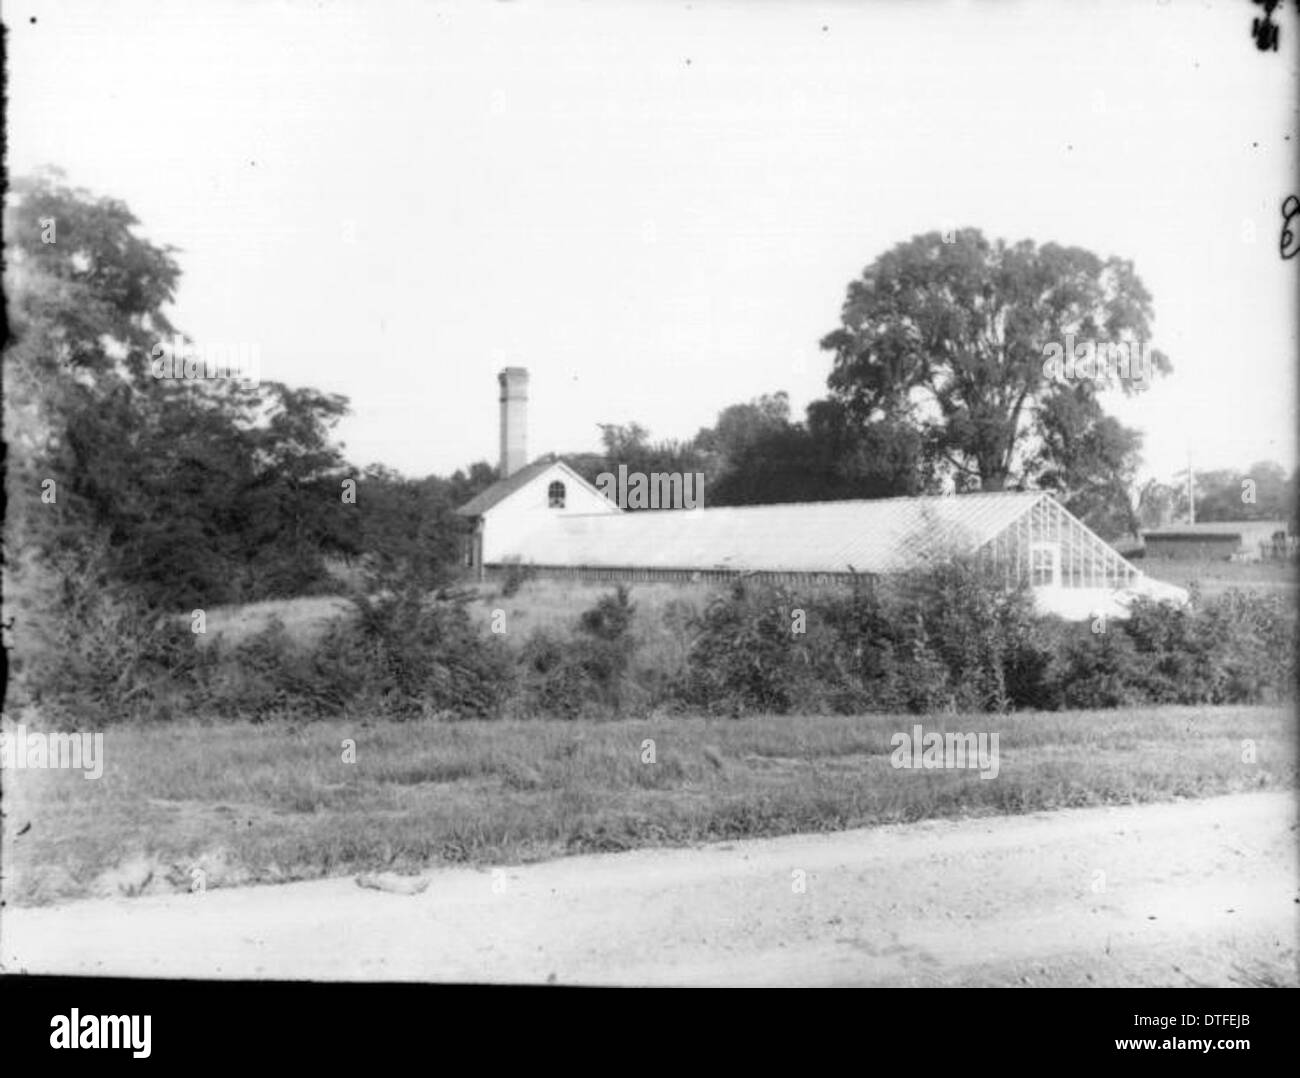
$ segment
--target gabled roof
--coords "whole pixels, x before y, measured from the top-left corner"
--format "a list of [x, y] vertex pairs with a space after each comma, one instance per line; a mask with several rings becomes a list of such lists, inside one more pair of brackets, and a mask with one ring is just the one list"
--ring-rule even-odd
[[455, 511], [459, 515], [470, 517], [480, 516], [548, 470], [557, 465], [566, 472], [570, 479], [583, 485], [593, 492], [601, 493], [573, 469], [552, 452], [521, 468], [506, 478], [497, 481]]
[[505, 557], [539, 565], [623, 568], [630, 567], [701, 570], [720, 569], [801, 572], [859, 572], [876, 574], [903, 571], [921, 565], [929, 553], [973, 552], [1014, 523], [1050, 494], [1034, 491], [772, 505], [556, 517], [530, 533], [511, 538]]

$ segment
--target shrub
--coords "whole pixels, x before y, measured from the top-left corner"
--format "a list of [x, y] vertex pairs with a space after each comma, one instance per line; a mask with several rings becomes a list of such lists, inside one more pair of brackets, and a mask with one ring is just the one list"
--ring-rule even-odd
[[1078, 709], [1129, 707], [1148, 702], [1150, 677], [1146, 661], [1120, 623], [1110, 622], [1105, 632], [1093, 632], [1090, 623], [1065, 623], [1057, 635], [1061, 650], [1045, 695], [1045, 707]]
[[946, 669], [954, 706], [961, 710], [1003, 711], [1014, 704], [1008, 690], [1008, 669], [1023, 660], [1023, 650], [1033, 634], [1036, 621], [1028, 589], [1008, 589], [1000, 571], [978, 560], [953, 559], [901, 578], [899, 585], [903, 604], [920, 618], [924, 642]]
[[737, 580], [727, 592], [715, 596], [692, 624], [694, 635], [677, 695], [686, 703], [735, 716], [748, 712], [787, 712], [797, 700], [805, 709], [815, 702], [813, 665], [800, 635], [793, 632], [793, 610], [802, 606], [783, 588]]
[[202, 654], [201, 669], [201, 706], [256, 721], [279, 717], [309, 719], [349, 712], [398, 718], [437, 717], [495, 717], [511, 691], [512, 665], [503, 643], [477, 630], [466, 608], [469, 594], [444, 592], [430, 599], [415, 587], [377, 597], [354, 596], [354, 615], [334, 622], [315, 644], [296, 643], [279, 620], [229, 650], [218, 643]]
[[143, 601], [131, 588], [116, 583], [110, 574], [104, 546], [90, 543], [53, 555], [49, 563], [33, 566], [28, 581], [33, 589], [15, 616], [19, 623], [12, 684], [6, 689], [6, 707], [34, 707], [44, 725], [64, 728], [102, 726], [129, 719], [148, 721], [171, 718], [184, 703], [196, 662], [196, 650], [188, 619], [183, 623]]
[[1073, 625], [1053, 617], [1043, 617], [1032, 623], [1032, 630], [1022, 637], [1017, 634], [1004, 658], [1004, 671], [1007, 697], [1011, 707], [1018, 709], [1051, 710], [1061, 707], [1059, 679], [1060, 657]]
[[1132, 605], [1128, 619], [1113, 619], [1098, 633], [1087, 623], [1068, 625], [1056, 631], [1060, 649], [1050, 677], [1052, 706], [1105, 708], [1146, 704], [1219, 704], [1273, 702], [1290, 696], [1294, 683], [1295, 618], [1278, 598], [1234, 591], [1208, 602], [1199, 609], [1139, 600]]
[[[830, 641], [816, 650], [818, 674], [822, 677], [832, 709], [843, 714], [864, 711], [903, 711], [913, 708], [919, 686], [930, 692], [938, 687], [933, 680], [939, 673], [946, 688], [946, 671], [938, 672], [929, 667], [929, 655], [925, 650], [917, 651], [912, 642], [920, 625], [905, 626], [905, 613], [888, 602], [885, 590], [856, 579], [852, 588], [823, 593], [814, 605], [815, 619], [830, 630]], [[909, 652], [920, 664], [907, 671]]]
[[357, 598], [358, 616], [354, 622], [336, 628], [323, 647], [323, 658], [360, 659], [370, 665], [363, 679], [367, 692], [383, 713], [407, 717], [445, 713], [460, 717], [494, 717], [509, 693], [512, 680], [512, 662], [501, 640], [476, 628], [468, 612], [469, 592], [443, 591], [430, 600], [419, 589], [411, 588], [392, 596], [375, 599]]
[[632, 657], [634, 643], [630, 630], [635, 610], [627, 587], [620, 583], [615, 591], [600, 598], [595, 606], [583, 612], [579, 619], [580, 641], [578, 659], [600, 695], [602, 703], [617, 709], [622, 701], [624, 680]]
[[[412, 585], [375, 597], [355, 596], [353, 617], [333, 623], [316, 644], [298, 643], [279, 620], [238, 645], [197, 648], [186, 617], [158, 614], [113, 581], [93, 547], [87, 547], [48, 564], [14, 610], [22, 622], [9, 705], [35, 707], [50, 725], [102, 725], [124, 719], [164, 719], [185, 711], [258, 721], [355, 713], [402, 718], [494, 717], [504, 711], [575, 718], [630, 714], [667, 700], [722, 714], [810, 712], [928, 712], [1276, 702], [1294, 695], [1296, 617], [1282, 598], [1236, 591], [1184, 608], [1138, 600], [1127, 620], [1073, 623], [1033, 614], [1027, 592], [1006, 592], [1002, 580], [974, 562], [949, 561], [905, 577], [798, 596], [786, 589], [740, 578], [700, 607], [674, 598], [654, 626], [642, 626], [625, 585], [604, 594], [564, 632], [535, 631], [513, 657], [501, 638], [477, 629], [467, 607], [471, 593], [442, 591], [431, 597]], [[511, 568], [516, 584], [532, 575], [528, 566]]]
[[579, 615], [576, 634], [566, 642], [545, 631], [535, 631], [525, 644], [522, 655], [530, 705], [541, 712], [573, 719], [593, 705], [618, 711], [623, 701], [626, 676], [633, 653], [632, 622], [635, 612], [627, 586], [619, 585], [614, 592], [601, 596], [595, 605]]
[[579, 717], [591, 695], [587, 674], [582, 664], [574, 659], [572, 642], [544, 630], [536, 630], [529, 637], [522, 650], [520, 658], [525, 688], [525, 705], [529, 711], [569, 719]]
[[1196, 608], [1173, 608], [1145, 601], [1135, 604], [1130, 618], [1121, 626], [1147, 661], [1144, 684], [1151, 702], [1202, 703], [1235, 703], [1273, 701], [1291, 696], [1294, 686], [1296, 628], [1294, 613], [1277, 597], [1232, 590]]
[[1179, 607], [1142, 598], [1132, 604], [1128, 618], [1118, 623], [1119, 631], [1132, 642], [1140, 659], [1131, 672], [1131, 680], [1145, 701], [1153, 703], [1184, 703], [1201, 704], [1211, 702], [1215, 677], [1214, 640], [1205, 633], [1206, 623], [1191, 607]]
[[514, 562], [507, 567], [501, 588], [501, 597], [508, 598], [514, 596], [524, 584], [536, 578], [537, 572], [535, 566]]
[[1034, 646], [1036, 622], [1027, 591], [1007, 591], [1002, 577], [976, 561], [947, 561], [870, 588], [857, 582], [849, 591], [830, 594], [819, 602], [819, 613], [834, 629], [833, 655], [820, 657], [819, 668], [834, 667], [851, 687], [840, 698], [859, 701], [868, 710], [923, 712], [956, 708], [967, 710], [1003, 710], [1041, 698], [1041, 681], [1050, 658]]
[[1205, 605], [1206, 633], [1216, 641], [1221, 658], [1217, 668], [1216, 695], [1220, 702], [1274, 702], [1293, 697], [1296, 683], [1296, 611], [1278, 595], [1263, 595], [1232, 589]]
[[201, 653], [195, 695], [196, 709], [219, 712], [222, 717], [262, 721], [278, 718], [314, 718], [341, 713], [352, 695], [345, 681], [337, 677], [316, 651], [296, 644], [277, 616], [262, 630], [230, 649], [217, 642]]
[[601, 597], [594, 606], [581, 614], [579, 620], [579, 629], [597, 639], [608, 642], [622, 642], [629, 638], [628, 633], [636, 607], [630, 601], [630, 592], [626, 585], [618, 584], [615, 591]]

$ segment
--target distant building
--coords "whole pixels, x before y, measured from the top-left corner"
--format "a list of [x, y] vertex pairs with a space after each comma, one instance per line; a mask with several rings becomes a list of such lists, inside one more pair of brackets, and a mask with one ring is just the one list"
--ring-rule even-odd
[[1277, 553], [1285, 554], [1287, 525], [1282, 521], [1238, 521], [1173, 524], [1143, 532], [1146, 557], [1199, 560], [1258, 560], [1273, 553], [1276, 537], [1281, 536], [1281, 548]]
[[462, 549], [463, 565], [481, 578], [487, 566], [499, 565], [510, 559], [513, 540], [555, 517], [577, 514], [618, 514], [622, 511], [569, 466], [551, 454], [529, 464], [526, 459], [528, 375], [524, 368], [505, 368], [498, 376], [500, 387], [500, 479], [455, 511], [469, 522]]
[[466, 564], [480, 579], [505, 572], [513, 564], [529, 565], [541, 575], [595, 581], [658, 581], [715, 582], [745, 576], [788, 583], [825, 583], [898, 574], [958, 556], [981, 558], [1000, 571], [1009, 586], [1029, 585], [1041, 610], [1072, 618], [1085, 618], [1100, 612], [1123, 617], [1129, 602], [1140, 593], [1186, 602], [1187, 592], [1151, 581], [1046, 492], [1013, 492], [626, 513], [553, 455], [516, 469], [517, 457], [507, 459], [506, 446], [523, 446], [523, 436], [511, 427], [524, 421], [526, 396], [506, 389], [519, 386], [515, 368], [502, 372], [502, 479], [456, 511], [473, 522], [466, 548]]

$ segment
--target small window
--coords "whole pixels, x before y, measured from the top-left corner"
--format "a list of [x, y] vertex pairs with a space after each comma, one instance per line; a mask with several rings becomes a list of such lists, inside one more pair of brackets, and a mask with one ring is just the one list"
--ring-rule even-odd
[[548, 488], [548, 504], [550, 508], [556, 508], [561, 509], [565, 508], [565, 503], [566, 491], [565, 486], [562, 482], [556, 481], [550, 484]]
[[1053, 586], [1059, 584], [1059, 570], [1060, 552], [1058, 544], [1050, 543], [1032, 544], [1030, 551], [1030, 582], [1032, 586]]

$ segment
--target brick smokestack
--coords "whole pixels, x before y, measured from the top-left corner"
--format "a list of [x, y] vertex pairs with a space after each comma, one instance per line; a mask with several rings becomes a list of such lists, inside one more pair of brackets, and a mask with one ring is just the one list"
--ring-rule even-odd
[[526, 438], [526, 421], [528, 386], [528, 372], [524, 367], [508, 367], [499, 372], [500, 397], [500, 476], [505, 478], [527, 465]]

